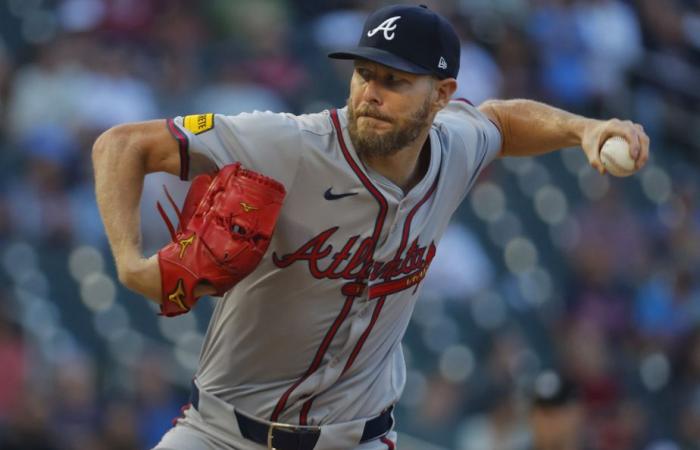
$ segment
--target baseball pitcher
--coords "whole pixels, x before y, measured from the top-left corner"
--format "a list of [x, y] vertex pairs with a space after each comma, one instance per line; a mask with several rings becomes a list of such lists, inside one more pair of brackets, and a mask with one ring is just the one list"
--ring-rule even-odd
[[[465, 100], [453, 99], [459, 67], [460, 43], [452, 27], [444, 18], [422, 6], [382, 7], [367, 18], [358, 46], [328, 56], [355, 61], [346, 107], [304, 115], [255, 112], [234, 116], [199, 114], [118, 126], [100, 135], [93, 148], [97, 199], [122, 284], [159, 304], [163, 315], [186, 314], [203, 294], [219, 295], [193, 381], [189, 408], [157, 446], [157, 450], [272, 449], [287, 450], [394, 449], [397, 443], [392, 412], [406, 382], [401, 343], [424, 279], [449, 220], [481, 172], [496, 157], [537, 155], [564, 147], [581, 146], [592, 166], [603, 173], [598, 151], [610, 135], [625, 137], [638, 169], [647, 161], [649, 141], [641, 126], [620, 120], [600, 121], [578, 116], [528, 100], [490, 101], [476, 107]], [[176, 206], [180, 222], [171, 228], [172, 242], [147, 259], [141, 253], [138, 206], [145, 174], [162, 170], [194, 182], [183, 206]]]

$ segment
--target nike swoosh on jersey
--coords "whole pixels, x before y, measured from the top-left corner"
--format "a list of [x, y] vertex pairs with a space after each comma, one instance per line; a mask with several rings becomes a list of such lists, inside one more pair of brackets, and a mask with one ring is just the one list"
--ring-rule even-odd
[[353, 192], [338, 194], [334, 194], [330, 191], [332, 191], [332, 187], [329, 187], [324, 193], [324, 198], [327, 200], [335, 200], [350, 196], [357, 195], [357, 192]]

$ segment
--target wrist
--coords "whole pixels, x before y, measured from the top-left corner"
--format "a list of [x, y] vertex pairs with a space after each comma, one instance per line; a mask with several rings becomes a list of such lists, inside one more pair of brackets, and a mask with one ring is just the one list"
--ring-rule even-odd
[[137, 286], [141, 284], [140, 280], [141, 276], [141, 262], [137, 259], [132, 259], [126, 260], [122, 259], [117, 265], [117, 270], [119, 281], [126, 287], [132, 290], [136, 290]]
[[118, 277], [121, 283], [128, 287], [136, 281], [139, 270], [139, 266], [143, 257], [134, 251], [121, 251], [119, 252], [115, 252], [115, 261]]
[[122, 262], [118, 267], [119, 280], [124, 286], [133, 291], [150, 299], [160, 302], [161, 293], [160, 276], [160, 270], [158, 264], [158, 255], [156, 254], [148, 258], [140, 257], [133, 257]]
[[569, 135], [570, 147], [578, 146], [582, 147], [587, 136], [591, 134], [603, 121], [582, 117], [578, 117], [573, 120], [570, 128], [569, 129]]

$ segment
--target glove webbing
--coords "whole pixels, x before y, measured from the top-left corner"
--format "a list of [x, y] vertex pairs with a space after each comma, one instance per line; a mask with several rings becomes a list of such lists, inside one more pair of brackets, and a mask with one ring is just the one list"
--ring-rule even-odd
[[[161, 205], [160, 201], [156, 202], [157, 209], [166, 225], [169, 231], [172, 241], [176, 243], [176, 231], [172, 223]], [[164, 191], [169, 202], [174, 209], [178, 219], [178, 224], [181, 224], [182, 218], [182, 213], [176, 204], [165, 185], [162, 185]]]

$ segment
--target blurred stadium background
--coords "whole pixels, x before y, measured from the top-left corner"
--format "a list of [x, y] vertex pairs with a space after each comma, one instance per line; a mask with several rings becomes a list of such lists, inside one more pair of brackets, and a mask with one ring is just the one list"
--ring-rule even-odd
[[[409, 379], [397, 413], [400, 448], [493, 450], [531, 449], [536, 435], [560, 430], [577, 436], [575, 449], [700, 449], [700, 211], [698, 201], [700, 133], [700, 0], [425, 0], [428, 5], [450, 17], [463, 39], [459, 95], [478, 103], [488, 98], [533, 98], [598, 118], [620, 117], [642, 122], [652, 140], [652, 157], [646, 169], [627, 180], [597, 175], [579, 151], [573, 148], [539, 158], [499, 160], [487, 170], [460, 209], [441, 246], [405, 340]], [[145, 449], [155, 444], [185, 402], [213, 300], [203, 300], [192, 314], [173, 319], [159, 318], [151, 304], [119, 287], [95, 205], [89, 153], [98, 133], [117, 123], [211, 111], [230, 114], [257, 109], [301, 113], [344, 105], [351, 65], [325, 59], [327, 49], [355, 42], [366, 14], [382, 2], [371, 0], [1, 0], [0, 13], [0, 449]], [[182, 198], [186, 185], [167, 175], [149, 175], [144, 196], [144, 240], [149, 253], [169, 240], [154, 206], [163, 182]], [[569, 428], [558, 422], [557, 411], [574, 411]], [[542, 427], [536, 412], [540, 403], [550, 405]], [[557, 389], [557, 380], [569, 380], [572, 390]]]

